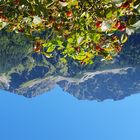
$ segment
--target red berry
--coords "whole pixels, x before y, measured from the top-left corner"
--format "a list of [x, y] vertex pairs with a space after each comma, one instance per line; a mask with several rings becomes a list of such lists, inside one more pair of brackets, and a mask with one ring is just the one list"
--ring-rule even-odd
[[66, 0], [58, 0], [62, 2], [66, 2]]
[[72, 17], [73, 15], [72, 11], [69, 11], [66, 13], [67, 17]]
[[121, 24], [119, 28], [117, 28], [121, 31], [124, 31], [126, 29], [126, 25], [125, 24]]
[[116, 28], [119, 28], [121, 26], [121, 22], [119, 21], [117, 21], [115, 25]]
[[78, 52], [80, 52], [80, 47], [77, 47], [76, 50]]
[[19, 32], [23, 33], [24, 32], [24, 28], [22, 28], [18, 29]]
[[33, 50], [36, 52], [40, 52], [42, 48], [42, 46], [41, 42], [37, 42], [39, 41], [35, 42], [35, 44]]
[[40, 52], [40, 48], [39, 48], [36, 46], [33, 48], [34, 52]]
[[14, 2], [14, 4], [19, 5], [20, 0], [14, 0], [13, 4]]
[[96, 51], [100, 51], [104, 50], [104, 49], [97, 45], [96, 48], [95, 46]]
[[4, 13], [3, 12], [3, 10], [0, 10], [0, 14]]
[[112, 40], [117, 40], [118, 38], [116, 35], [112, 35]]
[[57, 30], [60, 30], [61, 29], [61, 25], [59, 24], [57, 24], [56, 27]]
[[96, 27], [99, 28], [101, 27], [102, 23], [101, 21], [97, 21], [96, 23]]
[[8, 18], [2, 15], [0, 15], [0, 19], [4, 22], [8, 22]]
[[124, 31], [126, 29], [126, 25], [125, 24], [120, 22], [121, 21], [117, 21], [115, 25], [115, 27], [121, 31]]
[[32, 11], [29, 11], [29, 13], [32, 17], [33, 16], [36, 14]]
[[52, 23], [52, 24], [56, 21], [53, 19], [54, 18], [50, 19], [50, 23]]
[[124, 2], [126, 3], [123, 3], [121, 7], [124, 8], [129, 8], [130, 5], [129, 2]]
[[122, 47], [120, 46], [116, 46], [115, 49], [118, 54], [122, 49]]
[[86, 63], [83, 61], [81, 61], [80, 64], [83, 65]]

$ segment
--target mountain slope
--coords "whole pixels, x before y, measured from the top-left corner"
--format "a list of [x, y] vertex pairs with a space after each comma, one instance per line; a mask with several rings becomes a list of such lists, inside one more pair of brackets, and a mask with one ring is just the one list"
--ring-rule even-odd
[[92, 73], [92, 74], [88, 79], [86, 76], [90, 76], [85, 74], [85, 80], [84, 77], [81, 81], [73, 82], [69, 82], [68, 80], [64, 80], [57, 83], [63, 88], [63, 90], [71, 94], [77, 98], [80, 99], [85, 100], [93, 100], [102, 101], [106, 99], [120, 100], [132, 94], [136, 94], [136, 93], [140, 92], [140, 77], [139, 72], [140, 74], [140, 68], [124, 68], [120, 69], [115, 69], [111, 71], [104, 71], [96, 74]]
[[[24, 49], [20, 40], [19, 42], [20, 37], [14, 37], [15, 39], [9, 40], [13, 34], [7, 34], [3, 32], [0, 34], [6, 35], [4, 44], [1, 40], [0, 45], [0, 57], [2, 58], [0, 61], [0, 88], [26, 97], [33, 97], [44, 93], [49, 91], [57, 85], [59, 85], [61, 88], [74, 96], [79, 99], [95, 100], [102, 101], [108, 99], [118, 100], [130, 95], [140, 92], [140, 67], [139, 69], [140, 63], [140, 40], [139, 42], [140, 35], [139, 33], [133, 34], [129, 39], [128, 43], [124, 47], [122, 51], [113, 61], [109, 62], [102, 62], [96, 61], [95, 65], [83, 66], [69, 59], [67, 64], [59, 64], [59, 54], [56, 54], [56, 57], [49, 59], [40, 54], [36, 54], [32, 53], [32, 43], [27, 40], [26, 38], [22, 39], [27, 44], [23, 44], [28, 48], [19, 55], [15, 55], [17, 54], [14, 50], [18, 49], [16, 48]], [[8, 49], [13, 50], [12, 56]], [[16, 38], [18, 41], [18, 43], [16, 43]], [[20, 55], [23, 56], [19, 59]]]

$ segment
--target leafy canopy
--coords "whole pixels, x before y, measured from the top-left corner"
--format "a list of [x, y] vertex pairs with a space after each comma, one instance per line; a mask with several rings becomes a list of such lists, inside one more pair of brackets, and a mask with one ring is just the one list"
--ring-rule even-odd
[[110, 60], [120, 52], [124, 44], [127, 40], [128, 36], [126, 31], [131, 29], [134, 24], [140, 20], [140, 0], [2, 0], [0, 3], [0, 31], [4, 28], [8, 31], [19, 33], [23, 33], [34, 41], [34, 46], [33, 51], [44, 54], [48, 58], [53, 57], [54, 52], [61, 53], [62, 58], [62, 62], [65, 63], [68, 58], [72, 58], [76, 61], [78, 61], [82, 64], [93, 64], [94, 58], [99, 56], [103, 60]]

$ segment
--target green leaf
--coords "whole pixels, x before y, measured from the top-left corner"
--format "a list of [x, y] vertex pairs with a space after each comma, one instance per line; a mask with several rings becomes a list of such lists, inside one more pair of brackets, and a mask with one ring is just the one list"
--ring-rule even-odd
[[131, 16], [128, 22], [130, 22], [127, 24], [131, 25], [135, 24], [138, 20], [137, 16], [136, 15], [132, 15], [134, 16]]
[[54, 45], [50, 45], [47, 50], [47, 52], [51, 53], [52, 52], [54, 51], [56, 46]]
[[92, 38], [94, 42], [97, 43], [98, 43], [101, 37], [101, 34], [97, 34], [99, 33], [95, 34], [92, 34], [91, 36], [91, 40]]
[[134, 3], [134, 6], [138, 6], [136, 5], [140, 4], [140, 0], [136, 0]]
[[84, 11], [81, 16], [82, 17], [84, 17], [86, 14]]
[[53, 57], [52, 54], [47, 53], [43, 52], [44, 55], [48, 58], [52, 58]]
[[107, 8], [106, 14], [106, 18], [109, 19], [111, 18], [113, 13], [113, 9], [109, 8], [108, 10]]
[[67, 50], [67, 51], [69, 54], [73, 54], [75, 51], [76, 50], [72, 47], [68, 47]]
[[47, 47], [47, 43], [45, 43], [41, 45], [44, 47]]
[[67, 63], [67, 60], [64, 58], [60, 58], [60, 61], [65, 64]]
[[69, 38], [67, 41], [70, 43], [73, 43], [73, 38]]
[[123, 43], [123, 44], [128, 40], [128, 36], [126, 34], [122, 34], [121, 39], [121, 43]]
[[64, 43], [60, 40], [58, 40], [56, 41], [58, 46], [62, 45]]
[[76, 60], [79, 60], [80, 61], [85, 59], [86, 57], [84, 53], [84, 55], [80, 53], [80, 54], [75, 56]]
[[140, 14], [140, 4], [137, 8], [138, 13]]
[[58, 45], [60, 46], [56, 49], [59, 50], [63, 50], [64, 48], [64, 46], [62, 45]]

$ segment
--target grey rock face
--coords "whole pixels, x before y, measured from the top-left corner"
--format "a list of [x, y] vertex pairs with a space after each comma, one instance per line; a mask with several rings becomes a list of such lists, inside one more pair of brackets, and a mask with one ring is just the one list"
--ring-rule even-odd
[[131, 94], [135, 94], [139, 92], [140, 92], [140, 68], [129, 68], [125, 69], [113, 69], [109, 71], [104, 71], [98, 74], [91, 73], [92, 76], [91, 77], [80, 82], [70, 82], [65, 80], [58, 83], [64, 90], [65, 91], [71, 94], [75, 97], [82, 100], [93, 100], [102, 101], [106, 99], [108, 99], [119, 100], [131, 95]]

